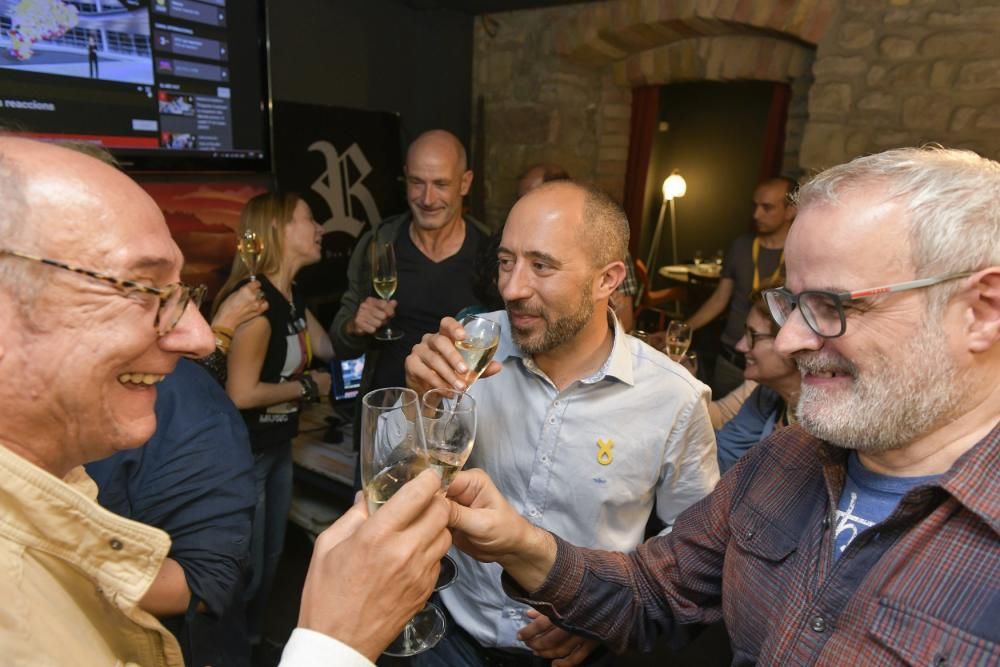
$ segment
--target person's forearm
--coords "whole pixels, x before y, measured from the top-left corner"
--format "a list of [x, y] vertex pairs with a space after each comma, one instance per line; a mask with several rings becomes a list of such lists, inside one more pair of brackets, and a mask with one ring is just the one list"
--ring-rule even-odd
[[270, 406], [299, 399], [302, 394], [302, 385], [298, 380], [284, 383], [269, 383], [259, 382], [247, 387], [235, 386], [230, 377], [225, 390], [237, 408], [242, 410]]
[[511, 577], [527, 591], [537, 590], [545, 581], [554, 565], [557, 554], [557, 545], [555, 540], [549, 532], [531, 525], [529, 530], [519, 544], [517, 551], [511, 553], [497, 561]]
[[139, 606], [144, 610], [158, 617], [167, 617], [186, 613], [191, 600], [191, 593], [184, 572], [179, 563], [171, 558], [166, 558], [152, 584], [140, 601]]

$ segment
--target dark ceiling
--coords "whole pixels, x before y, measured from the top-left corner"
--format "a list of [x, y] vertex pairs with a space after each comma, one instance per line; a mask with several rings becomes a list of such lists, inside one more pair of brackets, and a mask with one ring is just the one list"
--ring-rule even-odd
[[413, 9], [422, 10], [442, 9], [474, 15], [530, 9], [591, 2], [596, 0], [396, 0], [396, 1]]

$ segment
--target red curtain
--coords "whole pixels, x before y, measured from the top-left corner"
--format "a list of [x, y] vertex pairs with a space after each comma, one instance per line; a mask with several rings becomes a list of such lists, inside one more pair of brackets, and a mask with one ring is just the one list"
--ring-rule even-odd
[[760, 167], [760, 181], [780, 175], [783, 158], [787, 112], [790, 99], [790, 87], [783, 83], [774, 83], [763, 146], [763, 152]]
[[636, 256], [644, 214], [645, 192], [647, 176], [654, 136], [658, 124], [660, 86], [642, 86], [633, 88], [632, 93], [631, 125], [623, 207], [628, 217], [630, 228], [630, 253]]

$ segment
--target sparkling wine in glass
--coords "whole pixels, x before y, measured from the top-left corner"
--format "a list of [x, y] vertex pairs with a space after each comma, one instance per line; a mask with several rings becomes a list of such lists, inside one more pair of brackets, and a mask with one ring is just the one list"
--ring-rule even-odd
[[462, 379], [468, 387], [477, 380], [492, 360], [498, 346], [500, 335], [500, 327], [498, 323], [488, 319], [472, 315], [462, 319], [461, 324], [465, 331], [467, 337], [455, 343], [457, 349], [469, 370]]
[[248, 270], [251, 281], [255, 280], [259, 260], [263, 250], [263, 240], [258, 238], [257, 234], [251, 230], [246, 230], [241, 235], [238, 242], [238, 251], [242, 261]]
[[[427, 456], [420, 412], [420, 400], [415, 391], [405, 388], [386, 388], [370, 392], [363, 397], [362, 406], [360, 454], [362, 484], [369, 511], [372, 515], [405, 484], [427, 468]], [[403, 632], [384, 650], [387, 655], [402, 657], [415, 655], [435, 646], [444, 634], [446, 626], [444, 615], [435, 605], [428, 603], [404, 627]]]
[[692, 336], [692, 331], [689, 325], [683, 322], [674, 320], [669, 323], [666, 335], [666, 344], [665, 351], [668, 356], [677, 361], [683, 358], [691, 344]]
[[[393, 243], [389, 241], [381, 241], [374, 239], [370, 247], [372, 278], [373, 289], [384, 302], [392, 298], [397, 288], [398, 283], [395, 253]], [[402, 330], [394, 329], [388, 323], [376, 332], [374, 337], [381, 341], [392, 341], [400, 339], [403, 335]]]
[[[421, 421], [423, 426], [428, 466], [439, 471], [442, 481], [442, 489], [446, 491], [454, 477], [463, 467], [470, 455], [475, 441], [477, 418], [475, 398], [463, 392], [452, 389], [431, 389], [421, 396]], [[435, 590], [440, 590], [452, 584], [457, 577], [457, 568], [453, 559], [447, 555], [442, 559], [441, 570]]]

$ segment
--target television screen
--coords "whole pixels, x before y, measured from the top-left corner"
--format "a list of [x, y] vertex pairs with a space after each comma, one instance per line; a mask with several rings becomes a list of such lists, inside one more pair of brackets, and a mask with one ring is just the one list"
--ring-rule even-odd
[[265, 41], [262, 0], [0, 0], [0, 123], [8, 129], [44, 138], [90, 141], [110, 149], [125, 167], [139, 169], [231, 170], [267, 171], [269, 167]]

